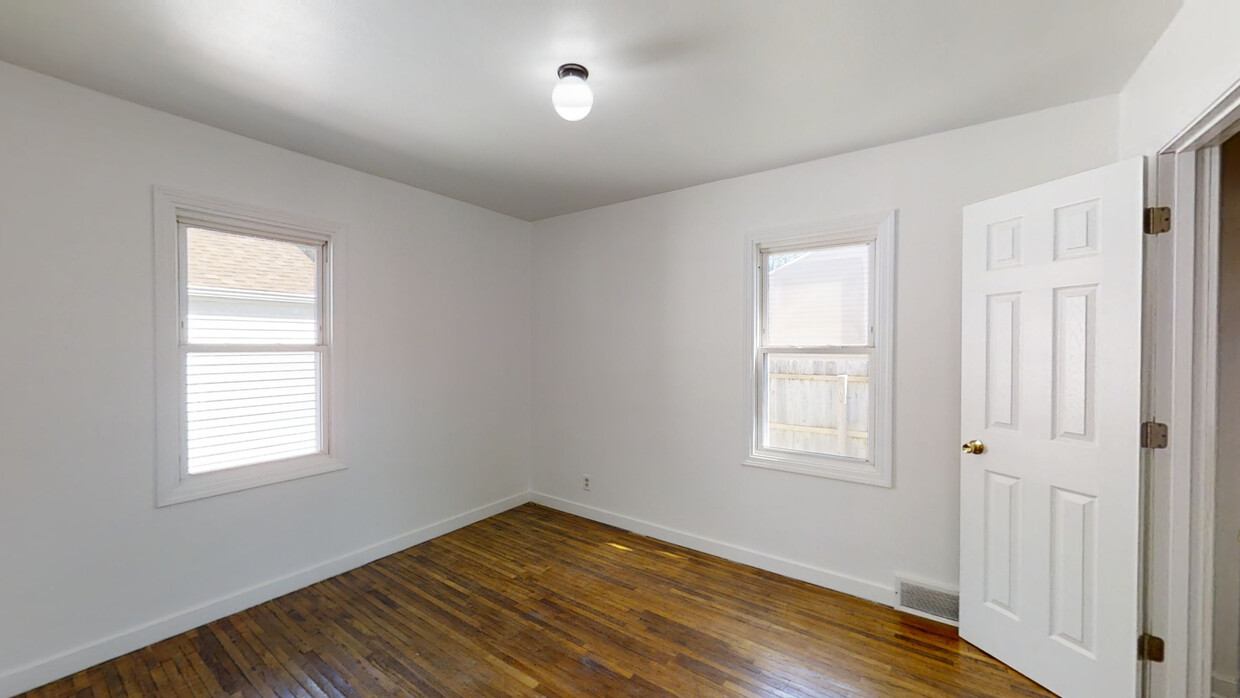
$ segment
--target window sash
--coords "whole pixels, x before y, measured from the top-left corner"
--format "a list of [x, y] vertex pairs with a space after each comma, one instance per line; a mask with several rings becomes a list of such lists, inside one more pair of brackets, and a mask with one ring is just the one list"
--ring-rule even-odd
[[[224, 470], [242, 468], [293, 461], [308, 457], [329, 455], [333, 453], [331, 441], [329, 387], [331, 383], [331, 347], [316, 345], [307, 346], [297, 345], [265, 346], [245, 345], [185, 345], [180, 348], [179, 414], [180, 462], [181, 477], [196, 477]], [[243, 353], [276, 355], [313, 353], [317, 356], [318, 372], [315, 394], [315, 407], [317, 415], [317, 437], [319, 450], [313, 453], [283, 458], [277, 458], [200, 473], [190, 473], [189, 440], [188, 359], [190, 355], [200, 355], [213, 353]]]
[[[815, 349], [817, 353], [847, 353], [862, 348], [874, 349], [876, 345], [875, 320], [876, 310], [877, 236], [867, 235], [856, 239], [807, 244], [803, 242], [786, 245], [759, 245], [758, 264], [758, 283], [759, 323], [758, 346], [768, 348], [778, 348], [790, 350]], [[777, 345], [768, 342], [769, 311], [769, 255], [799, 252], [812, 252], [818, 250], [858, 245], [867, 244], [868, 281], [867, 306], [867, 343], [855, 345]]]
[[331, 239], [329, 235], [307, 230], [296, 229], [274, 224], [261, 224], [244, 219], [223, 215], [210, 215], [199, 212], [179, 212], [176, 217], [179, 226], [196, 227], [242, 235], [247, 235], [272, 239], [303, 245], [316, 245], [329, 243]]
[[[826, 454], [769, 446], [770, 403], [768, 397], [770, 388], [767, 367], [769, 354], [787, 354], [866, 355], [871, 369], [871, 385], [877, 384], [873, 371], [876, 366], [878, 348], [864, 347], [757, 347], [754, 374], [757, 378], [756, 393], [756, 411], [754, 429], [754, 451], [761, 453], [782, 453], [796, 458], [823, 459], [834, 461], [850, 461], [860, 464], [874, 464], [876, 456], [872, 442], [868, 459], [840, 454]], [[873, 433], [879, 415], [877, 395], [872, 395], [867, 408], [868, 429]]]
[[[325, 347], [329, 344], [330, 312], [330, 276], [327, 271], [330, 260], [330, 239], [308, 233], [302, 235], [277, 229], [268, 232], [260, 231], [254, 226], [232, 226], [178, 215], [178, 268], [177, 272], [178, 288], [179, 342], [182, 347], [194, 347], [198, 350], [212, 350], [204, 347], [223, 347], [238, 351], [237, 347], [283, 347], [285, 351], [293, 347]], [[316, 342], [312, 344], [295, 344], [265, 345], [244, 343], [228, 344], [210, 343], [191, 343], [188, 337], [189, 287], [188, 232], [189, 228], [199, 228], [215, 232], [274, 240], [304, 246], [316, 247], [315, 270]]]
[[[177, 215], [177, 265], [179, 344], [179, 405], [180, 475], [182, 479], [206, 476], [226, 470], [235, 470], [293, 462], [332, 454], [330, 415], [331, 353], [330, 333], [331, 303], [331, 278], [329, 272], [331, 241], [327, 236], [275, 227], [268, 228], [224, 218]], [[201, 473], [189, 473], [189, 425], [187, 360], [190, 354], [243, 353], [268, 354], [317, 353], [319, 375], [315, 393], [316, 408], [318, 416], [317, 434], [319, 450], [312, 454], [267, 460]], [[312, 344], [194, 343], [189, 341], [189, 287], [188, 232], [192, 227], [221, 233], [267, 239], [318, 248], [315, 258], [315, 326], [316, 342]]]

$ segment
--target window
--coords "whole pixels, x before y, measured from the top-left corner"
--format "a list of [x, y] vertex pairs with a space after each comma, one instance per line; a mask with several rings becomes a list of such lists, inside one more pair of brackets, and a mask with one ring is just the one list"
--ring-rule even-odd
[[159, 286], [156, 299], [159, 346], [157, 357], [159, 505], [169, 504], [339, 469], [333, 411], [334, 307], [338, 307], [339, 240], [334, 228], [278, 214], [157, 189], [155, 227]]
[[748, 465], [887, 486], [891, 486], [891, 338], [894, 250], [894, 212], [750, 237], [749, 276], [752, 281], [750, 368], [752, 434]]

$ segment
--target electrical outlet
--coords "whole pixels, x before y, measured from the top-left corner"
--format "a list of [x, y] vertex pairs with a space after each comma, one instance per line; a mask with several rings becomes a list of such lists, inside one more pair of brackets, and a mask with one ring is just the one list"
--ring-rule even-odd
[[588, 475], [583, 475], [583, 490], [587, 491], [591, 491], [591, 477]]

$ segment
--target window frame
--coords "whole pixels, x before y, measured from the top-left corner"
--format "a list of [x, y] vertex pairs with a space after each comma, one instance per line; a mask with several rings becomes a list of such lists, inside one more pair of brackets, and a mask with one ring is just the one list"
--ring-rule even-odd
[[[338, 225], [280, 212], [155, 186], [153, 212], [155, 263], [156, 503], [159, 507], [340, 470], [347, 467], [341, 456], [340, 421], [342, 348], [340, 319], [337, 311], [342, 305], [343, 229]], [[194, 474], [188, 473], [186, 356], [190, 353], [215, 352], [257, 352], [316, 352], [320, 360], [320, 380], [318, 392], [321, 452]], [[189, 344], [186, 317], [188, 302], [186, 229], [194, 227], [321, 247], [321, 260], [317, 260], [319, 337], [316, 345]]]
[[[746, 418], [749, 423], [748, 452], [743, 465], [885, 487], [893, 487], [892, 439], [893, 423], [893, 327], [894, 319], [896, 214], [894, 210], [754, 233], [747, 237], [746, 270]], [[869, 355], [870, 415], [869, 430], [870, 456], [869, 460], [764, 447], [763, 443], [768, 411], [766, 357], [771, 354], [798, 354]], [[870, 303], [872, 320], [869, 345], [811, 346], [777, 346], [764, 343], [767, 320], [767, 254], [849, 245], [871, 244]]]

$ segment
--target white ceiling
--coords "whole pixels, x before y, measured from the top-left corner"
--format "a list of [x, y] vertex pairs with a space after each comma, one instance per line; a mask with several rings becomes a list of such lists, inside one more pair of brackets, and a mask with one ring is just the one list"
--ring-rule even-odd
[[[0, 59], [276, 145], [532, 220], [1117, 92], [1178, 9], [1178, 0], [456, 0], [5, 0], [0, 3]], [[549, 104], [557, 66], [566, 61], [586, 64], [595, 94], [595, 110], [581, 123], [562, 122]]]

